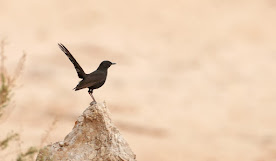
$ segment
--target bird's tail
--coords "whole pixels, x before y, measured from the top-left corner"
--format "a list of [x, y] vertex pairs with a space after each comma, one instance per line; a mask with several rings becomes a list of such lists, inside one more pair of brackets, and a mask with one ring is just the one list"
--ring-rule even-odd
[[58, 44], [60, 48], [66, 55], [73, 64], [77, 72], [79, 78], [85, 78], [86, 75], [82, 68], [78, 63], [71, 53], [69, 51], [63, 44], [59, 43]]

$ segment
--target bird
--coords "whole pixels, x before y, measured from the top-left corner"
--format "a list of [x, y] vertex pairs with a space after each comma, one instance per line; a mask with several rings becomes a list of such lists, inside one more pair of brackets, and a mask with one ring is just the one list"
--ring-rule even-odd
[[73, 90], [77, 91], [82, 89], [87, 88], [89, 89], [88, 92], [94, 102], [96, 102], [95, 98], [93, 96], [93, 90], [96, 89], [97, 89], [104, 85], [105, 81], [106, 81], [108, 68], [112, 65], [114, 65], [117, 63], [113, 63], [107, 60], [101, 62], [97, 69], [94, 71], [88, 74], [86, 74], [82, 68], [78, 63], [71, 53], [69, 51], [63, 44], [59, 43], [58, 44], [59, 48], [63, 51], [72, 63], [73, 64], [75, 68], [79, 78], [82, 79]]

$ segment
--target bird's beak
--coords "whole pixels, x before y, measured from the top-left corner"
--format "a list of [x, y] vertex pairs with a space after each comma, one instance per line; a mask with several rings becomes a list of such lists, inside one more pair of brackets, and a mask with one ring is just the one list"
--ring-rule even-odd
[[112, 63], [112, 65], [115, 65], [117, 63]]

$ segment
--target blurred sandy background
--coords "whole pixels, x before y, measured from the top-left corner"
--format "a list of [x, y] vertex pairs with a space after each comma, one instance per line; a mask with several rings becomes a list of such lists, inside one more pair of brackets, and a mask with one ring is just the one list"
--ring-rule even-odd
[[106, 101], [115, 123], [121, 131], [140, 161], [276, 161], [276, 89], [275, 85], [276, 79], [276, 0], [210, 0], [191, 0], [159, 1], [155, 0], [79, 1], [30, 1], [0, 0], [0, 38], [7, 38], [9, 43], [6, 47], [7, 63], [11, 73], [23, 50], [28, 54], [24, 72], [17, 83], [21, 86], [16, 91], [14, 99], [16, 105], [9, 117], [1, 126], [1, 135], [2, 139], [12, 129], [21, 134], [23, 148], [30, 146], [39, 146], [42, 138], [56, 116], [58, 121], [46, 143], [62, 140], [71, 131], [75, 120], [92, 101], [86, 89], [76, 92], [72, 90], [79, 80], [72, 64], [57, 46], [58, 41], [63, 43], [72, 53], [87, 73], [96, 69], [101, 61], [106, 59], [118, 63], [110, 68], [106, 84], [93, 93], [98, 102]]

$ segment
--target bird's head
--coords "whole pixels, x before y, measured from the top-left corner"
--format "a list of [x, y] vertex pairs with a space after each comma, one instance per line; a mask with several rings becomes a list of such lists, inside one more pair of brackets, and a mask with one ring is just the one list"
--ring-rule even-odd
[[105, 69], [105, 70], [109, 68], [111, 65], [115, 65], [117, 63], [113, 63], [109, 61], [105, 61], [101, 62], [101, 63], [98, 68], [99, 69]]

